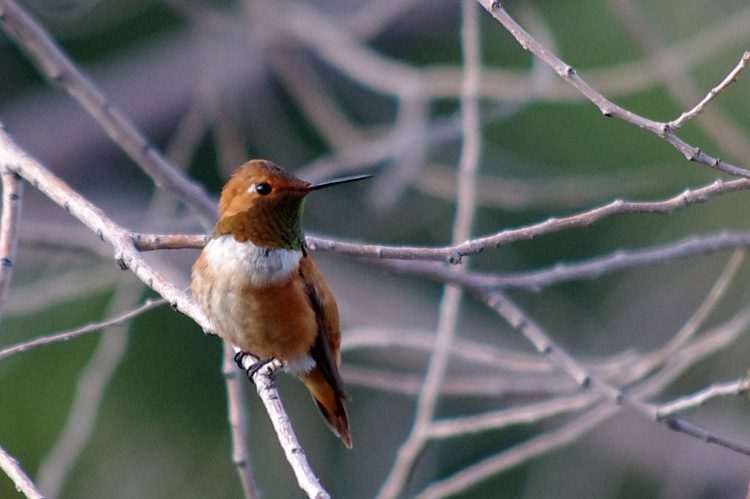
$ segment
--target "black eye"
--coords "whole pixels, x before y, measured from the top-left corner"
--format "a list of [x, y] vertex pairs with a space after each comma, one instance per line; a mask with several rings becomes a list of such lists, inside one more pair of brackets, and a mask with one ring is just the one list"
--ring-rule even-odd
[[267, 183], [263, 182], [265, 183], [260, 183], [255, 186], [255, 191], [259, 194], [264, 196], [270, 194], [272, 190], [271, 186]]

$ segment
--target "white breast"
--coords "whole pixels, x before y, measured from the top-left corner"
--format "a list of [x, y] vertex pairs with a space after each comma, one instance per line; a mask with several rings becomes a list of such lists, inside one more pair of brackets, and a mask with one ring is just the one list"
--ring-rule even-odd
[[235, 282], [238, 280], [245, 284], [260, 288], [289, 278], [292, 273], [298, 269], [302, 251], [295, 250], [261, 247], [257, 246], [251, 242], [239, 242], [231, 235], [224, 235], [210, 241], [204, 249], [206, 260], [211, 273], [216, 276], [221, 276]]

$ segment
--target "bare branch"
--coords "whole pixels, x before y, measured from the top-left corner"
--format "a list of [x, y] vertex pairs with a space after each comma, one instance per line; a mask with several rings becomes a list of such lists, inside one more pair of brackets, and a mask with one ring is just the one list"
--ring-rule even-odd
[[495, 248], [517, 241], [534, 239], [541, 236], [569, 229], [586, 227], [604, 218], [620, 214], [648, 213], [669, 214], [695, 203], [704, 202], [714, 196], [750, 188], [750, 182], [746, 179], [736, 179], [728, 181], [717, 180], [701, 188], [687, 189], [680, 194], [666, 200], [641, 202], [635, 201], [616, 200], [598, 207], [566, 217], [553, 217], [541, 222], [523, 227], [503, 230], [497, 233], [469, 240], [463, 243], [451, 246], [427, 248], [419, 247], [379, 245], [368, 245], [308, 236], [306, 240], [310, 249], [332, 251], [358, 257], [411, 260], [431, 260], [444, 261], [455, 264], [460, 263], [463, 257], [477, 254], [488, 248]]
[[283, 406], [274, 382], [275, 371], [281, 367], [280, 361], [275, 359], [267, 363], [255, 372], [251, 372], [258, 361], [258, 359], [235, 348], [235, 352], [241, 355], [241, 364], [252, 376], [251, 381], [255, 384], [257, 392], [268, 414], [286, 457], [295, 474], [299, 487], [311, 498], [322, 499], [330, 497], [317, 478], [307, 460], [304, 450], [299, 443], [287, 414]]
[[559, 262], [550, 267], [512, 274], [498, 275], [467, 272], [457, 272], [451, 268], [434, 262], [396, 261], [382, 261], [378, 264], [398, 272], [422, 276], [439, 282], [462, 286], [466, 288], [524, 289], [538, 291], [556, 284], [569, 281], [598, 278], [609, 273], [635, 267], [671, 263], [683, 258], [726, 249], [746, 248], [750, 246], [750, 233], [722, 232], [717, 234], [702, 236], [694, 236], [662, 246], [635, 250], [618, 250], [611, 254], [578, 262]]
[[[57, 440], [40, 465], [38, 478], [39, 488], [52, 497], [58, 497], [69, 475], [91, 437], [106, 389], [126, 351], [129, 335], [125, 334], [103, 334], [91, 358], [81, 373], [77, 383], [68, 418]], [[111, 313], [116, 313], [138, 301], [143, 293], [143, 286], [138, 282], [122, 276], [108, 307]]]
[[720, 84], [710, 90], [708, 94], [694, 107], [690, 110], [683, 113], [677, 118], [667, 123], [668, 128], [675, 131], [682, 127], [685, 123], [704, 111], [707, 105], [731, 84], [735, 82], [741, 72], [747, 65], [750, 60], [750, 51], [744, 53], [738, 64], [735, 67], [725, 78]]
[[88, 227], [103, 240], [114, 248], [115, 260], [122, 269], [129, 268], [140, 280], [167, 300], [173, 308], [189, 316], [206, 331], [212, 331], [212, 326], [196, 302], [150, 266], [140, 255], [131, 237], [130, 232], [113, 222], [98, 208], [85, 199], [15, 145], [0, 123], [0, 163], [26, 180]]
[[711, 399], [722, 396], [735, 395], [746, 392], [750, 389], [750, 380], [746, 378], [739, 379], [722, 383], [714, 383], [696, 392], [689, 395], [685, 395], [666, 403], [660, 405], [657, 410], [657, 417], [664, 418], [678, 412], [697, 407], [704, 404]]
[[662, 138], [682, 153], [685, 158], [710, 167], [730, 175], [746, 178], [750, 178], [750, 171], [724, 162], [705, 154], [698, 148], [692, 146], [677, 137], [667, 123], [659, 122], [648, 119], [631, 112], [613, 103], [595, 90], [579, 76], [573, 67], [565, 63], [537, 41], [510, 17], [497, 0], [477, 0], [515, 38], [521, 47], [538, 57], [553, 69], [556, 73], [596, 106], [603, 115], [617, 118], [649, 131]]
[[100, 91], [69, 59], [36, 21], [12, 0], [0, 0], [0, 25], [8, 35], [20, 45], [37, 64], [41, 71], [53, 81], [60, 83], [99, 123], [107, 133], [154, 181], [156, 185], [176, 195], [199, 216], [207, 229], [212, 227], [217, 217], [217, 208], [215, 202], [210, 199], [202, 187], [183, 176], [166, 160], [127, 117], [111, 102]]
[[18, 461], [0, 445], [0, 467], [8, 476], [15, 483], [16, 489], [30, 499], [44, 499], [44, 497], [31, 479], [21, 467]]
[[261, 498], [260, 491], [256, 482], [250, 458], [247, 435], [247, 418], [244, 403], [244, 393], [243, 388], [238, 381], [245, 378], [239, 377], [240, 371], [234, 359], [235, 353], [229, 343], [223, 342], [223, 352], [222, 371], [224, 375], [227, 393], [227, 413], [232, 441], [232, 459], [235, 464], [246, 499]]
[[[477, 207], [476, 198], [476, 177], [481, 149], [481, 134], [478, 107], [478, 91], [480, 67], [479, 16], [474, 0], [463, 0], [461, 4], [462, 21], [461, 28], [461, 42], [464, 64], [461, 98], [462, 127], [464, 132], [457, 176], [457, 187], [452, 239], [454, 244], [469, 238]], [[441, 386], [444, 381], [456, 331], [462, 296], [460, 288], [445, 285], [439, 308], [437, 333], [423, 384], [418, 397], [416, 412], [410, 433], [399, 449], [389, 474], [378, 493], [379, 498], [394, 498], [400, 495], [416, 460], [429, 438], [429, 429], [434, 417]]]
[[542, 328], [510, 300], [499, 292], [491, 292], [483, 296], [488, 305], [495, 310], [512, 325], [518, 329], [535, 347], [539, 353], [548, 356], [567, 372], [584, 388], [591, 388], [604, 395], [612, 402], [618, 405], [624, 405], [653, 420], [663, 422], [671, 429], [681, 431], [689, 435], [721, 446], [742, 454], [750, 456], [750, 446], [739, 444], [731, 440], [719, 436], [709, 431], [675, 417], [659, 418], [658, 407], [644, 402], [639, 399], [629, 395], [600, 378], [595, 376], [552, 340]]
[[93, 323], [83, 327], [72, 330], [45, 336], [38, 337], [32, 340], [14, 345], [0, 350], [0, 360], [3, 360], [13, 355], [39, 347], [62, 341], [65, 341], [110, 327], [115, 326], [122, 326], [132, 319], [142, 314], [147, 311], [167, 303], [163, 298], [155, 300], [147, 300], [140, 306], [130, 311], [113, 318], [104, 321]]
[[4, 168], [0, 173], [0, 178], [2, 182], [2, 217], [0, 221], [0, 318], [5, 308], [5, 302], [12, 275], [18, 241], [18, 233], [21, 210], [21, 198], [23, 190], [23, 185], [20, 178], [14, 173]]

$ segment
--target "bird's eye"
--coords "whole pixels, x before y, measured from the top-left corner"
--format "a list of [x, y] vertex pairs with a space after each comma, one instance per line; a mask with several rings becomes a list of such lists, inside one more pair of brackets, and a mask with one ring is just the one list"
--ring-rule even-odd
[[255, 191], [259, 194], [264, 196], [270, 194], [272, 190], [271, 186], [267, 183], [263, 182], [255, 185]]

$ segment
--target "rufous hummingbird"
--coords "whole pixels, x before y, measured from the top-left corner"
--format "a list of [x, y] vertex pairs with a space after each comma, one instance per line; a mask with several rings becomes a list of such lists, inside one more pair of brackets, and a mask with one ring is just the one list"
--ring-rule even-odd
[[348, 448], [352, 447], [345, 401], [347, 397], [338, 368], [340, 361], [340, 325], [337, 305], [317, 265], [306, 250], [301, 222], [305, 197], [311, 192], [334, 185], [366, 179], [369, 175], [347, 177], [314, 184], [301, 180], [268, 161], [251, 160], [236, 170], [221, 192], [219, 205], [220, 217], [211, 241], [206, 245], [192, 268], [192, 292], [215, 328], [217, 334], [243, 352], [264, 360], [279, 359], [285, 370], [298, 376], [306, 385], [328, 425]]

